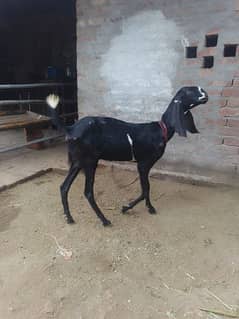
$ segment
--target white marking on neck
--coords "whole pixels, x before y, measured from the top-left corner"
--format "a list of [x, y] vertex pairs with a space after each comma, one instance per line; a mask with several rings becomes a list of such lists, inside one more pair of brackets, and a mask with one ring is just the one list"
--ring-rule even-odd
[[133, 141], [129, 134], [127, 132], [127, 137], [131, 148], [132, 158], [133, 161], [135, 161], [135, 158], [133, 148]]
[[198, 88], [199, 92], [201, 95], [199, 98], [199, 100], [204, 99], [206, 96], [204, 92], [202, 92], [202, 88], [199, 86]]

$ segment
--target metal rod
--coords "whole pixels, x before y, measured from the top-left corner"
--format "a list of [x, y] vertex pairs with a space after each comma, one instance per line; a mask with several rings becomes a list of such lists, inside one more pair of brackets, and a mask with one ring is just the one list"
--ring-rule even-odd
[[23, 88], [28, 88], [43, 87], [47, 87], [64, 86], [74, 86], [74, 83], [63, 83], [54, 82], [50, 83], [42, 83], [24, 84], [0, 84], [0, 89], [11, 89], [16, 88], [14, 89]]
[[0, 100], [0, 105], [4, 105], [19, 104], [37, 103], [42, 103], [46, 101], [44, 100], [42, 100], [38, 99], [40, 100], [34, 99], [36, 100]]
[[[44, 103], [46, 102], [45, 99], [32, 99], [30, 100], [0, 100], [0, 106], [3, 105], [20, 104], [33, 104]], [[72, 100], [62, 100], [63, 102], [67, 104], [72, 104], [77, 102], [73, 100]]]
[[59, 138], [64, 136], [64, 134], [59, 134], [54, 136], [42, 138], [34, 140], [30, 142], [19, 145], [13, 147], [7, 148], [0, 148], [0, 153], [6, 153], [4, 152], [14, 151], [28, 146], [33, 144], [43, 142], [54, 139]]

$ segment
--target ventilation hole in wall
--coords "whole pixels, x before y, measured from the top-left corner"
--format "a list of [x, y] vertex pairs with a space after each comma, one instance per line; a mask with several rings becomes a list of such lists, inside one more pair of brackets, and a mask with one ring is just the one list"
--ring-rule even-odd
[[226, 44], [228, 45], [224, 45], [224, 57], [234, 57], [236, 56], [237, 48], [237, 44]]
[[210, 35], [206, 35], [205, 40], [205, 46], [208, 47], [216, 47], [218, 42], [218, 34], [214, 34]]
[[186, 58], [196, 58], [197, 56], [197, 47], [195, 46], [189, 46], [191, 47], [186, 47]]
[[206, 56], [204, 57], [203, 58], [203, 68], [212, 68], [214, 64], [214, 57], [212, 56]]

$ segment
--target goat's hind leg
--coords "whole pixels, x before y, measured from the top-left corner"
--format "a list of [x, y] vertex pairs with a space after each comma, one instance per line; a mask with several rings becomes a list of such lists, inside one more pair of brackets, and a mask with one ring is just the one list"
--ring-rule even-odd
[[74, 219], [72, 217], [69, 209], [68, 198], [68, 193], [71, 186], [74, 180], [78, 174], [81, 168], [79, 164], [73, 163], [75, 164], [72, 164], [69, 170], [68, 174], [60, 188], [61, 193], [61, 197], [64, 210], [64, 213], [67, 223], [70, 224], [74, 223]]
[[85, 168], [85, 178], [86, 176], [85, 185], [85, 195], [89, 203], [94, 211], [98, 217], [102, 222], [104, 226], [112, 225], [111, 224], [111, 222], [107, 219], [106, 218], [96, 203], [94, 196], [94, 191], [93, 186], [94, 188], [95, 173], [97, 165], [97, 163], [89, 163]]

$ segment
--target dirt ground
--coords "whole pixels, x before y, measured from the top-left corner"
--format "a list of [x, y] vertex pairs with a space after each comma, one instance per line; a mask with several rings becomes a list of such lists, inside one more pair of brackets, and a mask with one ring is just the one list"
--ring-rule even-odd
[[239, 305], [239, 189], [202, 187], [151, 178], [151, 199], [158, 211], [156, 216], [149, 215], [143, 202], [125, 216], [120, 213], [121, 206], [139, 195], [139, 185], [137, 181], [129, 185], [136, 177], [135, 173], [108, 168], [100, 168], [97, 172], [95, 189], [97, 201], [107, 217], [112, 221], [113, 227], [104, 228], [90, 208], [83, 195], [84, 178], [80, 174], [71, 190], [69, 198], [72, 214], [76, 221], [75, 226], [67, 225], [64, 220], [59, 194], [59, 186], [64, 178], [62, 174], [51, 173], [17, 186], [0, 194], [0, 318], [9, 319], [43, 319], [47, 318], [70, 319], [119, 319], [218, 318], [199, 309], [203, 308], [229, 312]]

